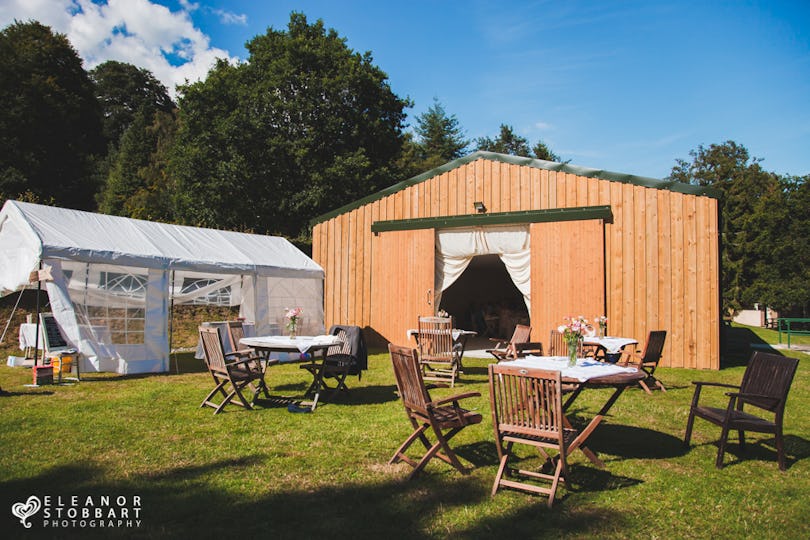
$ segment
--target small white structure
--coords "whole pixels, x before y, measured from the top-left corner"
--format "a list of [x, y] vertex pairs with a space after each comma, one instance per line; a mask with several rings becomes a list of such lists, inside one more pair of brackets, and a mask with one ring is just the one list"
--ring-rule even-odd
[[81, 372], [108, 371], [123, 373], [166, 372], [169, 368], [169, 323], [171, 303], [240, 306], [240, 316], [255, 322], [257, 334], [269, 334], [283, 330], [285, 308], [299, 306], [305, 311], [298, 331], [303, 334], [323, 334], [323, 269], [284, 238], [165, 224], [7, 200], [0, 212], [0, 297], [29, 286], [30, 273], [48, 266], [53, 279], [45, 283], [50, 304], [47, 310], [53, 313], [66, 340], [81, 353]]
[[779, 316], [778, 312], [775, 311], [769, 307], [764, 307], [760, 304], [755, 304], [754, 309], [742, 310], [737, 313], [733, 318], [734, 322], [748, 326], [763, 327], [771, 327]]

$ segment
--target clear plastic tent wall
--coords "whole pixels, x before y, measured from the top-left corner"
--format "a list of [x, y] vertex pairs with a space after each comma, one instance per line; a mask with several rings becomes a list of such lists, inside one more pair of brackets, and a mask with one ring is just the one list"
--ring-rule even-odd
[[53, 279], [45, 283], [52, 311], [67, 341], [80, 352], [81, 370], [126, 373], [160, 372], [169, 370], [169, 319], [171, 303], [240, 306], [240, 316], [255, 323], [258, 334], [283, 333], [285, 308], [302, 306], [304, 314], [299, 333], [323, 334], [323, 269], [283, 238], [163, 224], [10, 201], [0, 210], [0, 292], [3, 296], [28, 285], [29, 274], [41, 264], [50, 268]]

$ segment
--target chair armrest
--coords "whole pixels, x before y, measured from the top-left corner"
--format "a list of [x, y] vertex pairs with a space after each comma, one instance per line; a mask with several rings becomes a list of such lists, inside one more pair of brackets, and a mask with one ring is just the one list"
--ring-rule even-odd
[[449, 388], [449, 385], [445, 383], [441, 383], [437, 382], [438, 383], [429, 383], [425, 385], [426, 390], [430, 390], [438, 388]]
[[749, 399], [764, 400], [775, 404], [779, 402], [779, 399], [770, 396], [758, 394], [747, 393], [737, 392], [727, 392], [726, 394], [727, 396], [739, 399]]
[[[739, 390], [740, 386], [723, 383], [703, 381], [693, 381], [695, 388], [691, 404], [691, 408], [693, 409], [698, 406], [700, 395], [703, 387], [708, 386], [726, 388], [730, 388]], [[731, 396], [728, 408], [730, 411], [736, 399], [736, 397]]]
[[227, 358], [232, 357], [236, 357], [243, 358], [248, 357], [254, 359], [258, 359], [259, 357], [253, 349], [245, 349], [241, 350], [233, 351], [223, 354]]
[[740, 387], [739, 385], [735, 385], [723, 383], [716, 382], [700, 381], [692, 381], [692, 384], [698, 386], [710, 386], [717, 387], [730, 388], [739, 389]]
[[[229, 367], [242, 364], [246, 364], [250, 363], [259, 362], [259, 357], [251, 357], [249, 358], [243, 358], [239, 360], [229, 361], [226, 362], [226, 365]], [[231, 356], [230, 354], [225, 357]]]
[[454, 402], [464, 399], [472, 397], [480, 397], [480, 392], [476, 392], [468, 392], [456, 395], [431, 402], [432, 406], [439, 406], [447, 403]]
[[517, 352], [524, 352], [528, 350], [537, 350], [542, 352], [543, 348], [542, 342], [527, 342], [525, 343], [521, 343], [515, 344], [515, 348]]

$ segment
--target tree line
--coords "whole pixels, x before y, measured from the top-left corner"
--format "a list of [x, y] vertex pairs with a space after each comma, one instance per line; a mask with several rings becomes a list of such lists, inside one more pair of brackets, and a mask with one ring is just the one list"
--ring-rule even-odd
[[[437, 100], [408, 127], [406, 110], [414, 103], [393, 93], [386, 74], [375, 65], [371, 53], [351, 51], [343, 37], [319, 20], [311, 24], [302, 13], [292, 13], [286, 29], [271, 29], [247, 42], [248, 60], [237, 65], [217, 61], [204, 80], [178, 86], [176, 104], [165, 87], [148, 70], [110, 60], [87, 72], [68, 38], [35, 21], [13, 23], [0, 32], [0, 196], [136, 218], [284, 236], [305, 247], [310, 240], [309, 219], [479, 149], [560, 162], [560, 158], [542, 140], [533, 144], [503, 123], [496, 137], [467, 138], [457, 119]], [[670, 179], [715, 187], [722, 193], [723, 306], [730, 311], [755, 302], [807, 310], [809, 293], [807, 283], [807, 178], [783, 177], [764, 171], [742, 146], [730, 141], [691, 152], [692, 162], [678, 160]]]

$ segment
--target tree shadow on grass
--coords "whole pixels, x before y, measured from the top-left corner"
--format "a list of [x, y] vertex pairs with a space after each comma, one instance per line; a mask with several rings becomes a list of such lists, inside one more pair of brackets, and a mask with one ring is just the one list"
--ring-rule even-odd
[[642, 480], [623, 476], [616, 475], [605, 469], [598, 469], [593, 467], [577, 465], [571, 465], [569, 474], [574, 484], [575, 491], [586, 492], [599, 492], [622, 489], [634, 486], [642, 483]]
[[463, 376], [479, 378], [483, 379], [487, 379], [488, 375], [488, 367], [484, 366], [485, 367], [470, 365], [465, 362], [463, 369]]
[[725, 324], [721, 326], [721, 368], [745, 366], [748, 362], [754, 349], [771, 353], [782, 354], [775, 349], [748, 328], [739, 327], [735, 327]]
[[[730, 431], [724, 458], [724, 467], [734, 466], [748, 461], [777, 462], [777, 455], [775, 438], [762, 434], [746, 432], [746, 441], [744, 450], [739, 447], [736, 431]], [[795, 435], [784, 435], [784, 441], [786, 468], [790, 469], [795, 463], [810, 457], [810, 441]], [[719, 446], [719, 439], [705, 443], [692, 445], [696, 447], [701, 446]]]
[[349, 380], [346, 385], [349, 387], [348, 391], [333, 392], [329, 391], [321, 394], [321, 399], [326, 403], [338, 405], [358, 405], [381, 404], [399, 400], [396, 385], [376, 385], [352, 387]]
[[497, 465], [499, 461], [496, 446], [494, 442], [486, 441], [481, 441], [457, 446], [453, 446], [452, 440], [450, 444], [455, 451], [457, 455], [477, 467], [481, 467], [493, 465]]
[[[80, 521], [46, 525], [43, 508], [29, 518], [32, 527], [26, 530], [10, 511], [2, 512], [0, 527], [16, 538], [227, 538], [246, 535], [277, 539], [328, 538], [378, 539], [387, 537], [401, 539], [454, 536], [463, 538], [530, 537], [597, 534], [601, 529], [617, 530], [622, 527], [622, 514], [608, 509], [582, 508], [559, 501], [551, 511], [545, 507], [545, 497], [503, 494], [508, 512], [490, 505], [489, 486], [472, 476], [463, 476], [431, 469], [410, 482], [404, 480], [406, 473], [396, 468], [383, 468], [373, 481], [330, 484], [314, 473], [310, 483], [303, 474], [299, 483], [278, 479], [284, 485], [264, 484], [260, 493], [233, 493], [242, 477], [260, 478], [267, 474], [266, 455], [256, 453], [187, 466], [163, 467], [156, 473], [124, 475], [90, 462], [50, 468], [32, 477], [14, 479], [0, 483], [0, 506], [7, 509], [32, 497], [50, 496], [49, 510], [53, 513], [59, 495], [69, 508], [72, 496], [77, 496], [80, 510], [89, 496], [99, 503], [101, 496], [109, 496], [111, 509], [120, 510], [114, 501], [121, 496], [133, 519], [132, 508], [138, 500], [140, 526], [119, 522], [103, 527], [82, 526]], [[609, 480], [588, 479], [589, 486], [612, 485]], [[466, 512], [470, 506], [480, 508], [480, 512]]]
[[640, 459], [669, 459], [684, 455], [688, 451], [684, 447], [681, 439], [669, 434], [645, 428], [607, 423], [602, 423], [587, 440], [587, 447], [599, 453], [605, 453], [623, 458]]
[[24, 392], [8, 391], [0, 391], [0, 397], [28, 396], [30, 397], [43, 396], [50, 396], [54, 394], [54, 392], [49, 390], [41, 390], [37, 388], [36, 389], [32, 388], [32, 390]]

